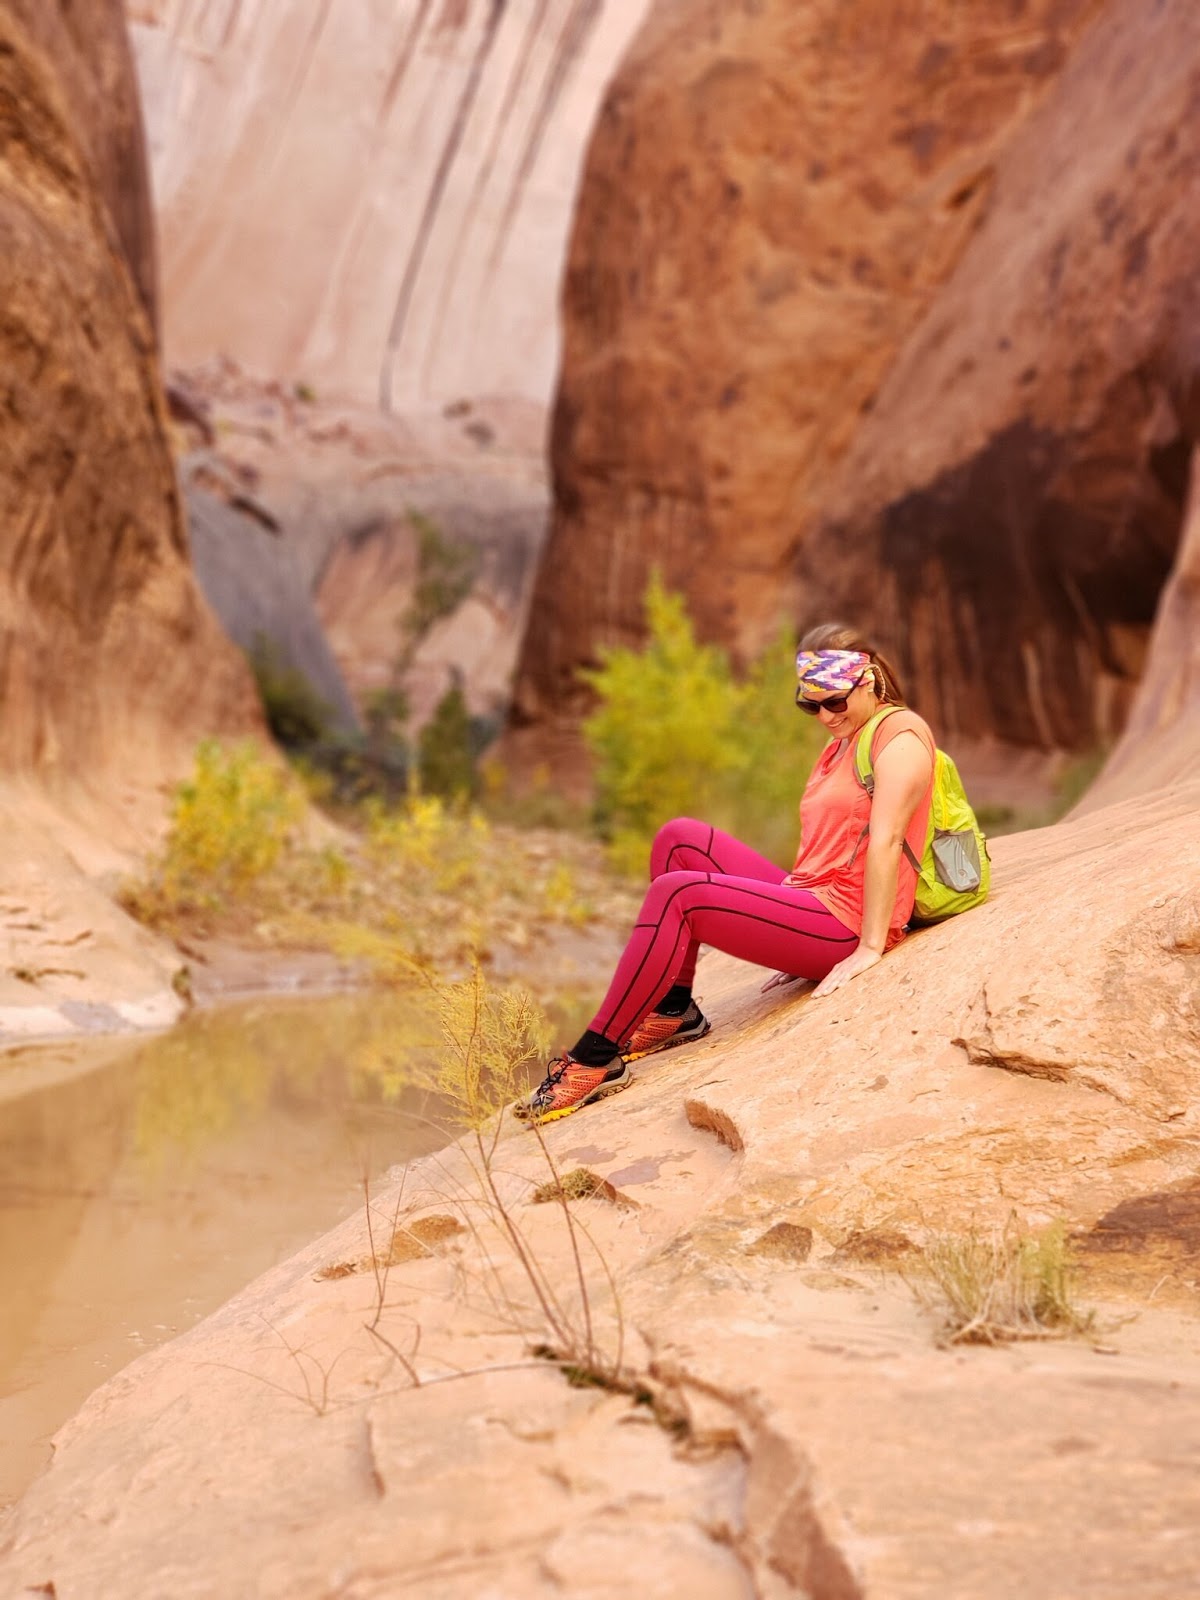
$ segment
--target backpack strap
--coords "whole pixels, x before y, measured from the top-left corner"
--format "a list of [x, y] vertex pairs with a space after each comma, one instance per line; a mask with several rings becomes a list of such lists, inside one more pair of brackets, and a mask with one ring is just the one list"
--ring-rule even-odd
[[[877, 711], [858, 733], [854, 756], [855, 777], [873, 800], [874, 774], [872, 756], [872, 746], [876, 730], [887, 716], [902, 708], [890, 704]], [[902, 846], [904, 855], [916, 872], [920, 875], [921, 865], [905, 839]], [[868, 821], [855, 848], [854, 856], [868, 835], [870, 826]]]
[[874, 775], [872, 757], [872, 748], [875, 732], [884, 719], [900, 707], [888, 705], [876, 712], [863, 727], [858, 734], [855, 750], [855, 774], [860, 785], [873, 797], [874, 783]]

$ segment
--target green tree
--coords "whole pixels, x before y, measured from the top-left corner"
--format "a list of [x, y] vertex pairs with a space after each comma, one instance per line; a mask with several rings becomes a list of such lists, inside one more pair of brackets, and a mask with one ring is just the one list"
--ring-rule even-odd
[[275, 643], [260, 632], [249, 657], [267, 721], [273, 737], [286, 749], [300, 749], [317, 744], [330, 733], [332, 710], [319, 695], [305, 674], [284, 659]]
[[474, 759], [472, 723], [460, 682], [455, 681], [440, 701], [431, 719], [422, 730], [417, 744], [422, 787], [428, 792], [450, 798], [473, 796], [478, 785]]
[[609, 838], [614, 864], [630, 872], [644, 870], [645, 848], [659, 825], [673, 815], [711, 815], [721, 791], [720, 781], [738, 761], [734, 732], [738, 696], [727, 656], [718, 648], [699, 644], [681, 596], [667, 591], [656, 573], [644, 597], [649, 636], [643, 650], [616, 647], [601, 650], [601, 666], [582, 674], [596, 692], [599, 704], [582, 729], [596, 759], [596, 819], [603, 835]]
[[739, 760], [727, 783], [717, 817], [730, 830], [782, 866], [790, 867], [795, 859], [799, 837], [798, 803], [811, 769], [827, 738], [819, 724], [795, 710], [795, 648], [791, 630], [783, 630], [751, 667], [741, 685], [735, 742]]

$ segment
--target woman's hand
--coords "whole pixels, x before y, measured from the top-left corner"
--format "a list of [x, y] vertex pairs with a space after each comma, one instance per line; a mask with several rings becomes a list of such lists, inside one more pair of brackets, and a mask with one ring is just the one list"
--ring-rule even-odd
[[804, 982], [811, 981], [803, 978], [799, 975], [781, 971], [777, 972], [763, 984], [760, 992], [765, 994], [776, 988], [786, 986], [798, 982]]
[[881, 953], [867, 946], [860, 944], [852, 954], [833, 967], [813, 992], [812, 998], [816, 999], [832, 993], [836, 990], [875, 965], [882, 959]]

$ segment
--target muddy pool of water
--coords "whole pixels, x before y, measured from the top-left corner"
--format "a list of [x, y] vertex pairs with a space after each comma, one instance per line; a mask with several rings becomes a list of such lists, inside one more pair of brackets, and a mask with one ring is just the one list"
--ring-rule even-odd
[[139, 1354], [192, 1326], [242, 1286], [362, 1205], [362, 1179], [447, 1142], [436, 1101], [411, 1086], [411, 1062], [435, 1037], [432, 1021], [410, 997], [371, 992], [314, 999], [262, 1000], [195, 1014], [170, 1033], [147, 1040], [110, 1040], [22, 1049], [0, 1057], [0, 1508], [13, 1500], [48, 1461], [51, 1435], [93, 1389]]

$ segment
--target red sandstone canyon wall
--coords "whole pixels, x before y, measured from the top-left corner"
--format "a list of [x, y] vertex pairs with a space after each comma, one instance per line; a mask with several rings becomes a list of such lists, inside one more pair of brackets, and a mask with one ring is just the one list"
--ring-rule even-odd
[[[1168, 787], [1200, 776], [1200, 445], [1192, 451], [1188, 503], [1183, 532], [1174, 567], [1160, 598], [1146, 665], [1123, 734], [1081, 809], [1095, 809], [1157, 786]], [[1200, 416], [1193, 414], [1192, 421], [1200, 425]]]
[[203, 732], [257, 726], [256, 700], [248, 672], [199, 596], [191, 571], [160, 391], [153, 328], [153, 243], [123, 14], [110, 0], [0, 0], [0, 384], [0, 761], [6, 776], [31, 774], [50, 784], [80, 780], [111, 794], [176, 773]]
[[949, 735], [978, 734], [1049, 747], [1089, 744], [1119, 728], [1140, 673], [1157, 600], [1179, 544], [1191, 436], [1182, 400], [1194, 378], [1195, 270], [1200, 258], [1200, 14], [1184, 0], [972, 0], [954, 5], [831, 0], [735, 5], [659, 0], [606, 100], [590, 152], [567, 272], [565, 350], [554, 428], [555, 514], [519, 671], [517, 720], [531, 725], [571, 722], [582, 701], [576, 673], [602, 642], [639, 637], [642, 592], [654, 566], [687, 594], [702, 632], [751, 654], [784, 617], [802, 622], [833, 613], [866, 623], [898, 654], [916, 700]]
[[[877, 392], [799, 555], [802, 589], [836, 610], [884, 622], [918, 692], [954, 734], [982, 726], [1012, 740], [1067, 746], [1111, 739], [1123, 725], [1143, 668], [1157, 603], [1180, 548], [1200, 375], [1200, 9], [1178, 1], [1113, 0], [1080, 40], [1052, 90], [1006, 145], [980, 229]], [[850, 542], [854, 565], [839, 566], [833, 554]]]

